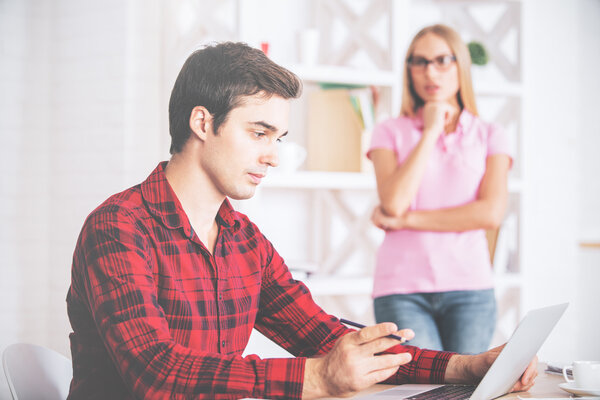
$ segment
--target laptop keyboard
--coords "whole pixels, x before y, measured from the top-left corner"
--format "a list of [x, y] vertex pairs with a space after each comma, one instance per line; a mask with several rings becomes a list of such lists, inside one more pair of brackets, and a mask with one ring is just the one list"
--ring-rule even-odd
[[469, 399], [471, 395], [474, 391], [476, 387], [475, 386], [461, 385], [444, 385], [437, 388], [408, 397], [405, 399], [418, 400], [435, 400], [439, 399], [448, 400], [458, 400]]

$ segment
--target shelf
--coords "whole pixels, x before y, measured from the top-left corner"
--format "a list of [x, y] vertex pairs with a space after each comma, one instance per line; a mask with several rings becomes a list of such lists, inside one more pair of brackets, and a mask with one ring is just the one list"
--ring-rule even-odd
[[335, 295], [371, 295], [373, 287], [373, 278], [369, 277], [319, 277], [314, 275], [302, 281], [310, 289], [312, 296]]
[[[301, 281], [310, 289], [312, 296], [337, 295], [371, 295], [373, 287], [373, 277], [335, 277], [331, 276], [321, 277], [313, 275]], [[520, 274], [511, 273], [507, 274], [502, 274], [494, 275], [494, 286], [497, 288], [512, 287], [519, 287], [523, 285], [523, 279]]]
[[261, 186], [267, 188], [282, 188], [305, 189], [339, 189], [354, 190], [375, 189], [376, 186], [374, 173], [345, 172], [299, 171], [290, 173], [282, 172], [275, 172], [267, 176], [263, 181]]
[[397, 85], [399, 81], [399, 77], [395, 73], [390, 71], [370, 70], [363, 70], [345, 67], [331, 66], [307, 66], [297, 64], [285, 66], [298, 75], [302, 80], [310, 82], [320, 82], [344, 84], [359, 85], [364, 85], [387, 86], [391, 87]]
[[509, 83], [495, 84], [484, 83], [478, 82], [474, 82], [474, 91], [476, 96], [512, 96], [517, 97], [522, 96], [523, 92], [522, 84]]
[[[356, 85], [394, 86], [400, 84], [400, 80], [398, 74], [391, 71], [369, 70], [364, 70], [346, 67], [320, 65], [310, 66], [298, 64], [292, 64], [285, 66], [295, 73], [304, 81], [316, 83], [324, 82], [329, 83], [347, 84]], [[522, 96], [523, 92], [523, 85], [520, 83], [502, 82], [504, 83], [494, 83], [473, 81], [475, 95], [490, 96]]]
[[495, 273], [493, 277], [494, 283], [495, 288], [507, 287], [519, 287], [523, 285], [523, 276], [519, 273]]
[[587, 249], [600, 249], [600, 229], [599, 228], [595, 229], [589, 229], [585, 230], [578, 235], [579, 237], [578, 243], [580, 248]]
[[[372, 190], [376, 189], [376, 182], [374, 173], [358, 172], [336, 172], [314, 171], [299, 171], [297, 172], [274, 172], [268, 175], [262, 182], [261, 187], [268, 188], [309, 189], [355, 190]], [[508, 188], [510, 193], [521, 193], [523, 186], [523, 182], [519, 179], [514, 179], [509, 179]]]

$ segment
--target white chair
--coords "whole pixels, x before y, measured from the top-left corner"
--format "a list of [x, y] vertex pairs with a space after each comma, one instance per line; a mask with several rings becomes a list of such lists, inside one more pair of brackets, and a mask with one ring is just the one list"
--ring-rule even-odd
[[7, 346], [3, 353], [3, 366], [10, 390], [14, 400], [63, 400], [67, 398], [72, 377], [72, 364], [70, 360], [62, 355], [50, 349], [38, 345], [19, 343]]

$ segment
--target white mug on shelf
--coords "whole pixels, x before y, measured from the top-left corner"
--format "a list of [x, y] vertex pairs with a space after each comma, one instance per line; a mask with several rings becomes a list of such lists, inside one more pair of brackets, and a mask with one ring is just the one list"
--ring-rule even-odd
[[[596, 390], [600, 390], [600, 361], [574, 361], [572, 366], [565, 366], [563, 369], [563, 376], [568, 383], [573, 383], [578, 388]], [[569, 379], [567, 371], [571, 369], [572, 371], [574, 379]]]
[[298, 144], [291, 142], [283, 142], [278, 145], [278, 149], [279, 167], [274, 170], [285, 173], [290, 173], [296, 171], [302, 164], [306, 158], [307, 154], [306, 149], [302, 146]]

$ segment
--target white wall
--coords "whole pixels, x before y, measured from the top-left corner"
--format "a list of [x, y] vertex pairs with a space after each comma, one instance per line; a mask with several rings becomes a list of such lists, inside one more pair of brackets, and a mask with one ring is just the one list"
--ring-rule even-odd
[[[569, 300], [571, 305], [540, 353], [541, 359], [567, 360], [575, 358], [600, 358], [597, 340], [583, 342], [583, 333], [590, 329], [600, 330], [597, 307], [600, 301], [597, 291], [581, 290], [594, 284], [580, 278], [582, 269], [578, 244], [583, 223], [598, 227], [600, 191], [593, 177], [600, 169], [595, 153], [600, 147], [597, 119], [597, 114], [589, 104], [598, 105], [597, 95], [600, 79], [593, 69], [593, 62], [584, 67], [588, 60], [598, 59], [600, 41], [597, 25], [600, 15], [600, 2], [585, 0], [574, 2], [555, 0], [528, 0], [523, 2], [524, 7], [525, 119], [525, 161], [526, 185], [524, 211], [526, 243], [524, 258], [528, 289], [524, 299], [524, 308], [531, 308]], [[582, 171], [582, 163], [590, 164], [593, 170]], [[586, 314], [594, 316], [593, 320], [582, 318]]]
[[[577, 71], [579, 92], [578, 97], [579, 118], [577, 148], [579, 168], [577, 185], [580, 195], [578, 211], [579, 240], [600, 242], [600, 115], [599, 109], [600, 80], [598, 69], [600, 60], [600, 0], [581, 0], [578, 22], [578, 67]], [[600, 359], [600, 292], [597, 287], [600, 282], [600, 248], [592, 249], [580, 248], [577, 261], [579, 267], [577, 283], [578, 301], [580, 308], [578, 319], [578, 339], [573, 358], [582, 359]]]
[[70, 277], [70, 263], [77, 235], [87, 214], [109, 195], [141, 181], [163, 156], [159, 149], [159, 128], [161, 116], [158, 105], [160, 69], [159, 11], [158, 2], [131, 1], [85, 2], [70, 0], [48, 2], [7, 0], [0, 3], [0, 26], [2, 38], [1, 109], [0, 126], [2, 130], [0, 157], [3, 169], [0, 202], [2, 213], [0, 249], [3, 255], [0, 289], [0, 304], [3, 322], [0, 327], [0, 346], [17, 341], [36, 342], [69, 354], [68, 335], [70, 328], [66, 314], [65, 299]]
[[598, 153], [600, 149], [600, 113], [598, 109], [600, 102], [598, 97], [600, 93], [600, 81], [598, 75], [600, 60], [600, 0], [581, 0], [577, 28], [578, 39], [577, 46], [577, 67], [578, 87], [580, 92], [578, 106], [579, 110], [578, 117], [580, 122], [577, 146], [580, 170], [578, 182], [578, 186], [582, 195], [580, 201], [580, 211], [578, 221], [582, 239], [590, 238], [600, 242], [600, 158]]
[[[524, 65], [525, 97], [524, 101], [525, 161], [526, 191], [524, 195], [524, 234], [527, 245], [524, 249], [524, 266], [528, 290], [524, 295], [524, 305], [526, 309], [543, 306], [553, 302], [573, 301], [575, 277], [577, 242], [577, 210], [569, 205], [572, 199], [579, 199], [576, 183], [578, 166], [576, 155], [576, 140], [577, 130], [572, 117], [577, 111], [576, 101], [563, 101], [563, 99], [577, 99], [577, 77], [566, 60], [577, 60], [576, 47], [572, 45], [577, 39], [578, 7], [564, 7], [564, 1], [534, 1], [524, 2]], [[574, 348], [574, 343], [564, 340], [565, 337], [573, 337], [576, 310], [572, 304], [541, 352], [550, 353], [550, 359], [569, 354]], [[563, 28], [557, 30], [557, 23]]]
[[3, 322], [0, 326], [1, 345], [31, 335], [32, 325], [42, 332], [46, 330], [45, 305], [48, 298], [48, 287], [44, 284], [50, 272], [47, 262], [48, 245], [45, 239], [48, 228], [47, 217], [49, 207], [47, 195], [48, 190], [49, 130], [50, 113], [49, 104], [49, 24], [44, 16], [48, 11], [47, 5], [42, 3], [34, 5], [24, 2], [1, 2], [0, 7], [0, 35], [2, 39], [0, 61], [0, 130], [0, 160], [2, 169], [0, 191], [0, 207], [2, 219], [0, 226], [0, 252], [3, 256], [0, 265], [2, 273], [0, 281], [0, 310]]
[[[46, 331], [45, 305], [48, 298], [48, 287], [44, 284], [50, 271], [46, 264], [48, 247], [45, 237], [48, 225], [45, 217], [49, 207], [47, 201], [47, 175], [49, 122], [48, 79], [49, 59], [48, 22], [42, 17], [49, 9], [44, 3], [36, 7], [23, 2], [0, 2], [0, 169], [0, 253], [2, 257], [0, 264], [0, 349], [4, 348], [6, 344], [31, 337], [34, 324], [38, 331]], [[0, 399], [9, 398], [5, 379], [0, 379]], [[37, 157], [20, 157], [24, 153], [36, 153]], [[37, 269], [35, 265], [43, 265], [44, 269]]]

